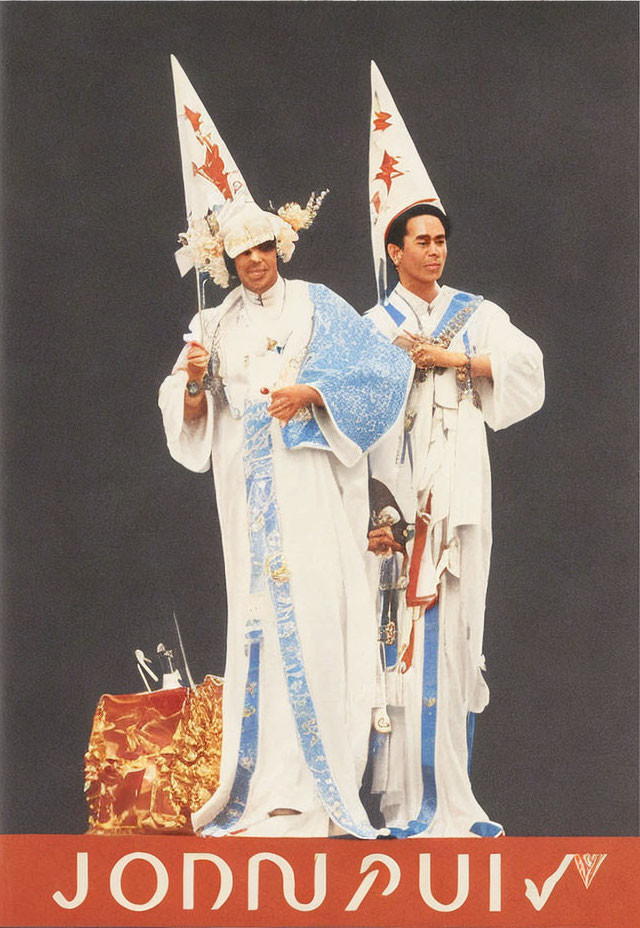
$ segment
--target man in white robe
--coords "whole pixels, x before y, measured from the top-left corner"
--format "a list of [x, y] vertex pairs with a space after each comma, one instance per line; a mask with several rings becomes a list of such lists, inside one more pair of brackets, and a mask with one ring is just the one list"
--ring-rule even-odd
[[[213, 465], [225, 560], [228, 607], [228, 631], [223, 708], [223, 741], [220, 785], [214, 796], [193, 817], [194, 828], [202, 834], [326, 836], [331, 829], [367, 838], [376, 837], [359, 798], [375, 697], [377, 648], [375, 615], [367, 583], [365, 554], [368, 514], [366, 450], [396, 421], [406, 397], [410, 361], [326, 287], [282, 279], [278, 274], [273, 218], [252, 204], [241, 208], [223, 230], [226, 250], [242, 283], [217, 307], [192, 322], [193, 336], [160, 389], [160, 401], [170, 454], [187, 468], [201, 473]], [[201, 389], [207, 367], [210, 390]]]
[[[391, 733], [376, 736], [374, 786], [381, 793], [386, 822], [396, 836], [464, 837], [501, 834], [503, 828], [490, 820], [473, 795], [468, 771], [475, 715], [488, 704], [482, 649], [485, 600], [491, 547], [491, 486], [485, 424], [498, 431], [538, 411], [544, 400], [543, 356], [535, 343], [512, 324], [506, 312], [489, 300], [439, 284], [447, 256], [448, 218], [378, 69], [372, 64], [373, 101], [370, 173], [374, 254], [382, 287], [380, 302], [367, 314], [390, 341], [404, 348], [415, 363], [415, 379], [402, 417], [370, 456], [372, 475], [386, 486], [397, 506], [396, 517], [416, 526], [405, 547], [384, 523], [370, 533], [371, 550], [389, 559], [404, 560], [403, 573], [393, 592], [398, 600], [380, 621], [388, 633], [386, 685]], [[386, 296], [386, 256], [396, 268], [400, 283]], [[391, 150], [405, 173], [394, 175], [385, 170]]]

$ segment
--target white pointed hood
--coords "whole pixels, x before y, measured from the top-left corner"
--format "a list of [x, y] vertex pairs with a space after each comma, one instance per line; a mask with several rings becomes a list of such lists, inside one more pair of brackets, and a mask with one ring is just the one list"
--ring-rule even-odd
[[171, 58], [188, 226], [188, 232], [180, 236], [183, 246], [175, 255], [182, 276], [193, 266], [206, 273], [222, 287], [228, 286], [229, 278], [223, 255], [225, 251], [232, 259], [244, 251], [270, 240], [276, 240], [279, 255], [285, 262], [291, 258], [298, 237], [297, 230], [310, 227], [327, 192], [312, 194], [304, 208], [295, 203], [287, 203], [275, 213], [263, 210], [255, 203], [243, 177], [214, 123], [176, 58], [172, 54]]
[[379, 300], [384, 300], [387, 288], [387, 273], [385, 237], [389, 227], [395, 218], [411, 206], [421, 203], [429, 203], [445, 213], [443, 206], [396, 105], [376, 64], [371, 61], [372, 106], [370, 128], [369, 171], [369, 191], [372, 246]]
[[176, 58], [172, 54], [171, 59], [182, 166], [182, 170], [188, 222], [203, 219], [209, 211], [223, 206], [225, 202], [238, 198], [248, 200], [252, 199], [243, 177], [215, 125]]

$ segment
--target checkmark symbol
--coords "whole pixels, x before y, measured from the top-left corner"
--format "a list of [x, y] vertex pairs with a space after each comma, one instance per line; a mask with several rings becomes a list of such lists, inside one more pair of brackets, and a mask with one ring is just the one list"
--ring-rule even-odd
[[567, 853], [558, 867], [544, 882], [539, 890], [534, 882], [529, 878], [525, 878], [525, 895], [536, 910], [540, 911], [547, 902], [556, 885], [559, 881], [573, 860], [575, 855]]

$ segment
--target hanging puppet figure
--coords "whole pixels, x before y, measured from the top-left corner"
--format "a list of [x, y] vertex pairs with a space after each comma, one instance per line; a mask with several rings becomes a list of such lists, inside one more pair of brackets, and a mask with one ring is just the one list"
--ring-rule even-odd
[[223, 737], [220, 788], [193, 817], [194, 828], [201, 834], [326, 836], [330, 830], [371, 839], [377, 836], [360, 801], [359, 790], [366, 761], [372, 708], [375, 702], [377, 652], [376, 619], [366, 577], [366, 538], [368, 515], [366, 451], [392, 426], [404, 407], [412, 368], [409, 359], [327, 287], [280, 277], [277, 258], [290, 259], [298, 229], [309, 226], [322, 198], [311, 198], [305, 209], [290, 203], [276, 214], [259, 209], [216, 129], [175, 59], [174, 78], [190, 228], [178, 260], [191, 259], [224, 287], [233, 274], [240, 282], [217, 308], [203, 310], [193, 320], [186, 345], [171, 374], [161, 386], [159, 400], [171, 456], [197, 473], [213, 467], [225, 559], [228, 608], [228, 633], [223, 705]]
[[[542, 355], [534, 341], [517, 329], [502, 308], [478, 295], [439, 285], [447, 254], [448, 218], [380, 72], [372, 61], [372, 105], [369, 170], [372, 240], [380, 303], [367, 314], [388, 339], [405, 350], [415, 364], [415, 377], [403, 416], [371, 454], [371, 473], [384, 487], [393, 505], [385, 504], [401, 534], [375, 518], [369, 548], [385, 557], [380, 596], [380, 626], [387, 656], [386, 685], [391, 733], [375, 736], [374, 788], [381, 793], [386, 823], [397, 837], [417, 835], [443, 837], [501, 834], [503, 828], [489, 820], [473, 795], [468, 774], [474, 717], [488, 703], [488, 689], [483, 677], [482, 637], [491, 541], [490, 475], [485, 426], [500, 430], [536, 412], [545, 400]], [[387, 297], [387, 257], [395, 267], [400, 281]]]

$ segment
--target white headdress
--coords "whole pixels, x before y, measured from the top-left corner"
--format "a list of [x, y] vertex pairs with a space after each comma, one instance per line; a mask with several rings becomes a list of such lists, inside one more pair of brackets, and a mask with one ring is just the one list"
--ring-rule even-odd
[[179, 239], [183, 247], [175, 255], [182, 276], [194, 265], [199, 272], [206, 272], [219, 286], [228, 287], [229, 277], [224, 258], [224, 252], [233, 258], [250, 248], [271, 240], [276, 241], [279, 254], [285, 262], [291, 259], [298, 237], [297, 230], [310, 227], [327, 191], [312, 194], [304, 208], [295, 203], [288, 203], [275, 213], [263, 210], [255, 203], [239, 170], [217, 129], [176, 58], [171, 56], [188, 224], [188, 230]]
[[376, 64], [372, 60], [371, 67], [372, 104], [370, 131], [369, 167], [370, 209], [372, 244], [379, 300], [385, 299], [387, 287], [387, 272], [385, 239], [391, 223], [402, 213], [413, 205], [428, 203], [445, 213], [443, 206], [396, 105]]

